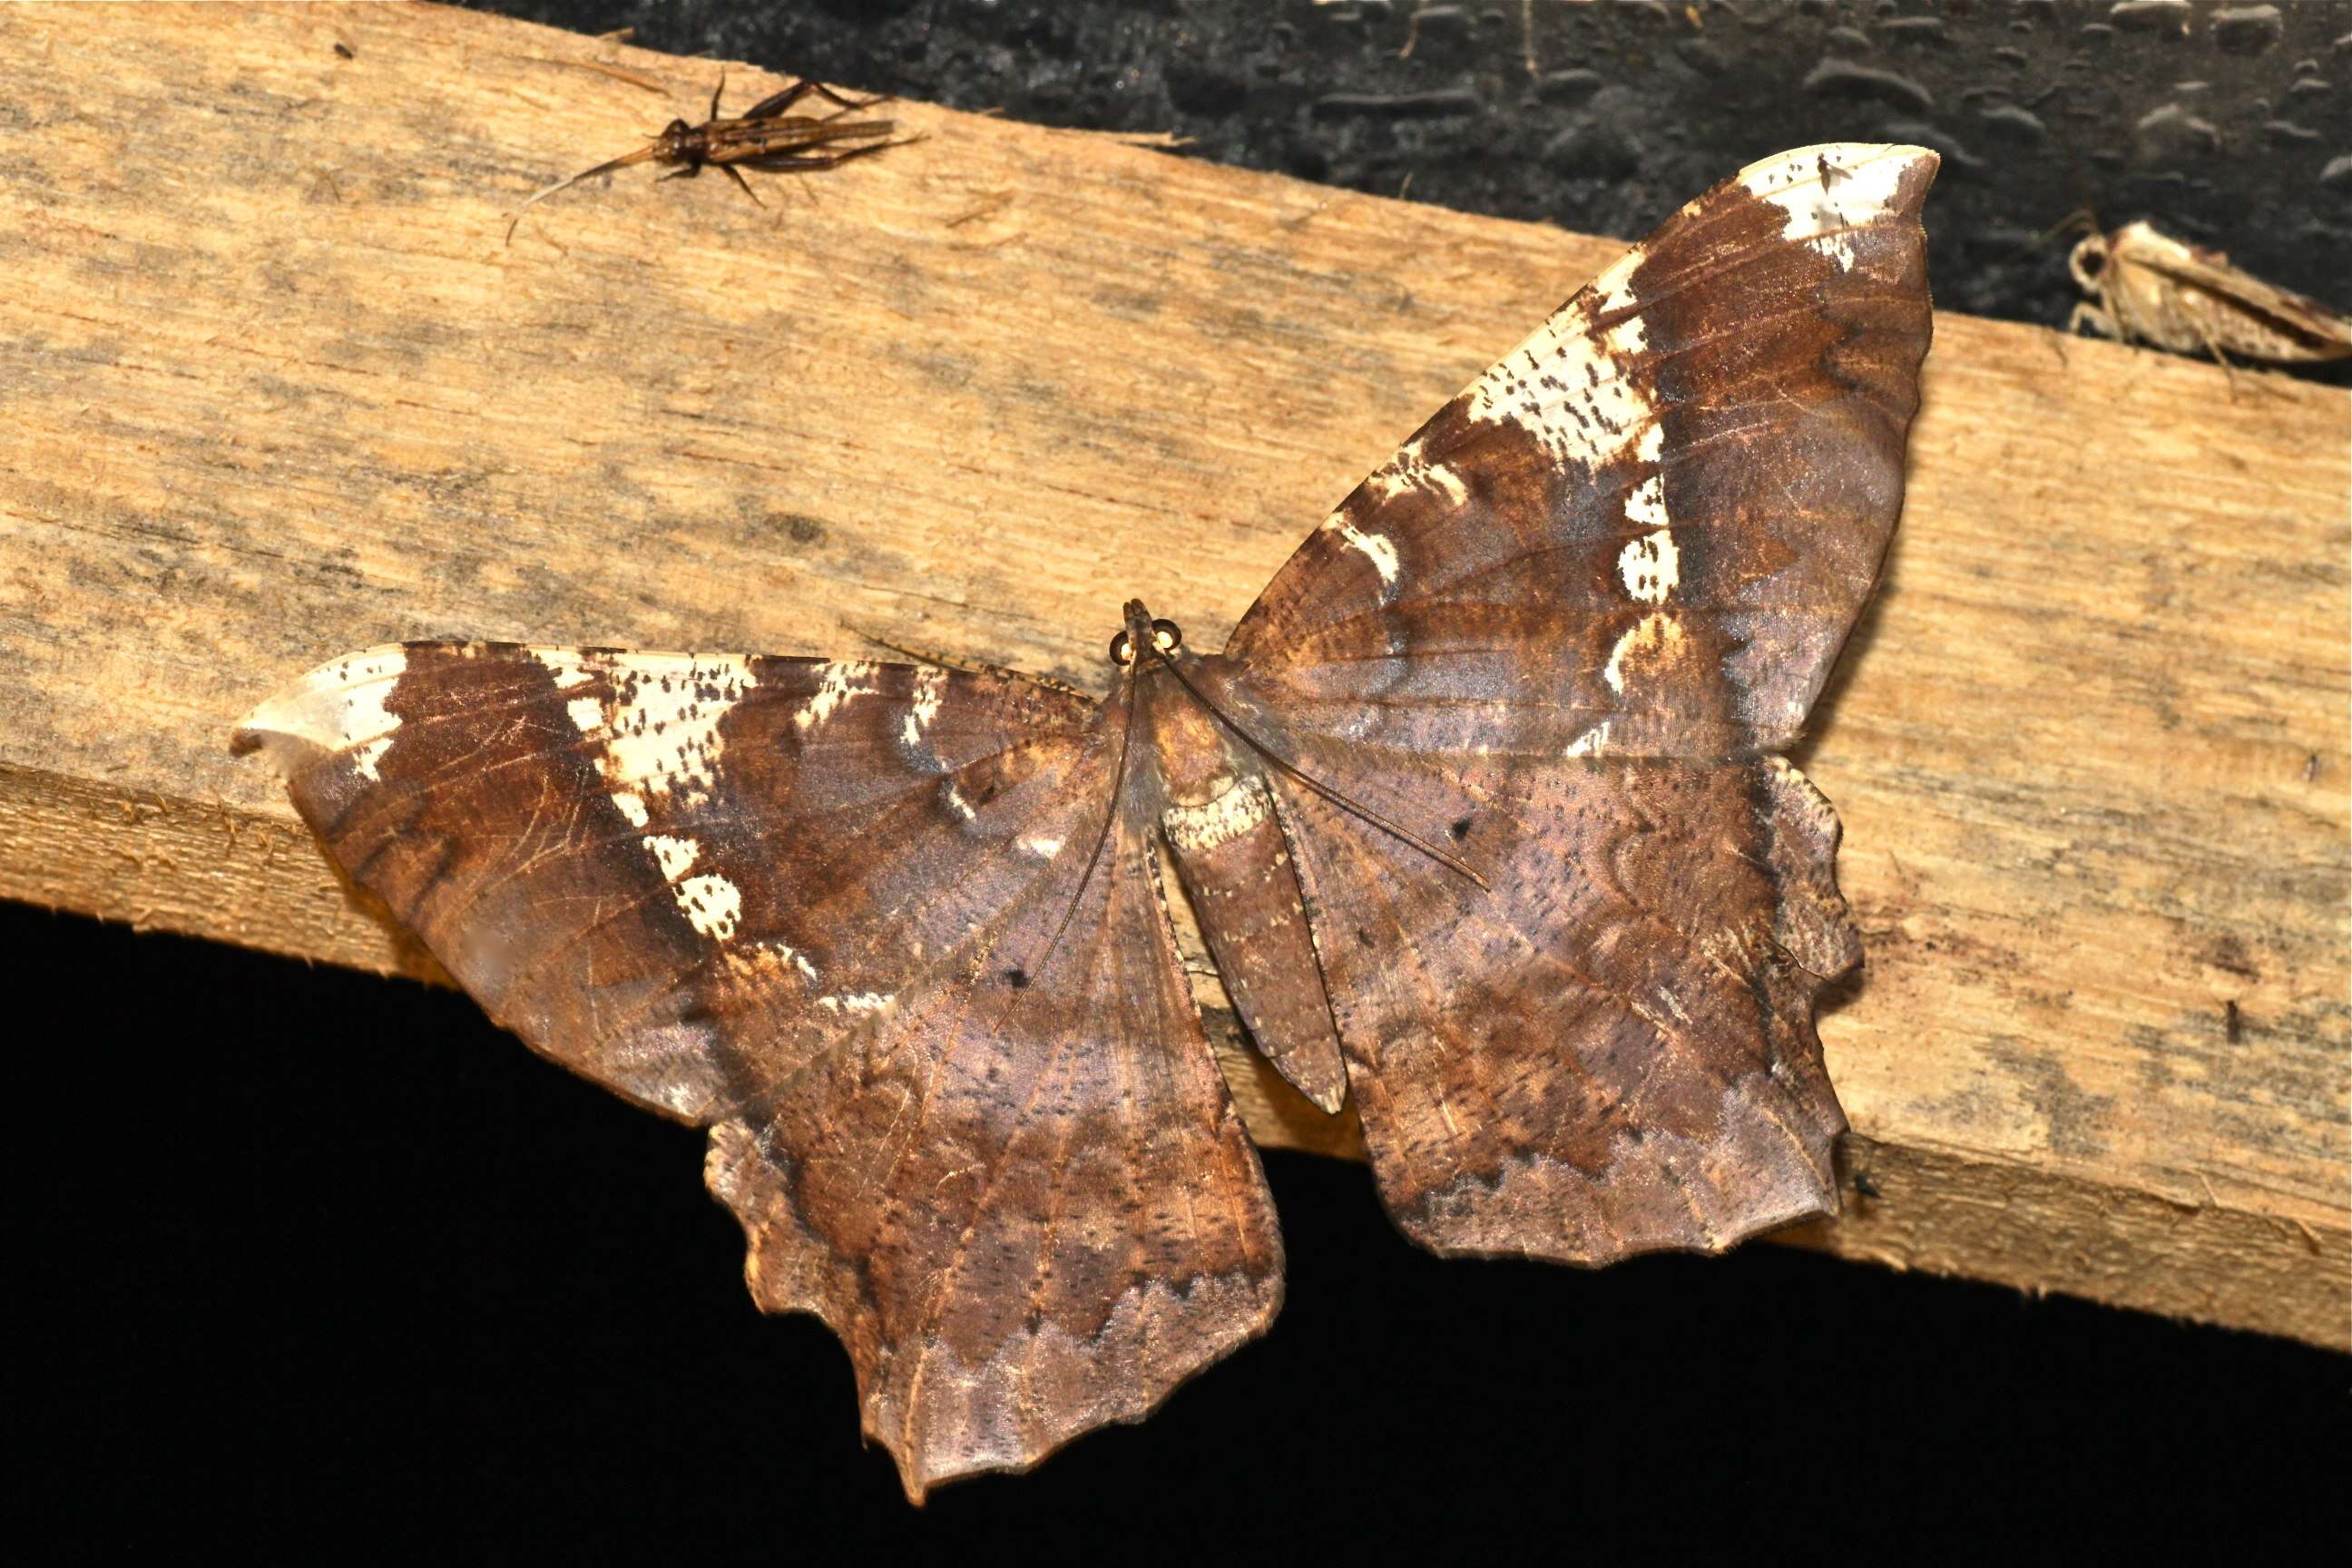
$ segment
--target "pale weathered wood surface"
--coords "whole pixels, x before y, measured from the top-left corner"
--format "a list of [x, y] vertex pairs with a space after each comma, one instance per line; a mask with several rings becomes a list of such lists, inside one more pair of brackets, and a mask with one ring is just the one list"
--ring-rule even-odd
[[[502, 246], [512, 203], [705, 100], [716, 68], [438, 9], [27, 7], [0, 10], [12, 80], [0, 128], [0, 894], [344, 963], [418, 973], [422, 957], [339, 889], [271, 779], [223, 749], [230, 721], [283, 678], [348, 647], [425, 634], [760, 651], [856, 652], [852, 627], [1092, 682], [1121, 597], [1139, 593], [1212, 647], [1306, 530], [1406, 432], [1613, 253], [1612, 243], [1234, 173], [1097, 139], [903, 105], [925, 142], [749, 202], [721, 180], [657, 185], [642, 169], [546, 203]], [[1847, 1164], [1878, 1192], [1807, 1239], [1844, 1254], [2347, 1343], [2347, 398], [2340, 392], [2223, 374], [2190, 362], [1946, 316], [1913, 446], [1913, 494], [1885, 585], [1802, 758], [1847, 822], [1843, 876], [1869, 943], [1867, 977], [1823, 1022], [1830, 1063], [1856, 1129]], [[1261, 1137], [1344, 1151], [1353, 1136], [1229, 1061]], [[558, 62], [594, 56], [658, 75], [673, 100]]]

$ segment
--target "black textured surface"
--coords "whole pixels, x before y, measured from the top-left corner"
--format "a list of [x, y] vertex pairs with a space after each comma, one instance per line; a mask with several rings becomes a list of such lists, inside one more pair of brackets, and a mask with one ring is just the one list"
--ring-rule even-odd
[[2352, 0], [2228, 5], [2210, 0], [1504, 0], [1484, 4], [1286, 0], [910, 0], [756, 6], [711, 1], [520, 0], [489, 7], [591, 33], [634, 26], [638, 42], [1058, 125], [1181, 133], [1195, 155], [1360, 189], [1630, 238], [1747, 161], [1790, 146], [1834, 139], [1903, 140], [1936, 147], [1947, 159], [1930, 211], [1931, 270], [1940, 308], [2062, 326], [2078, 297], [2063, 266], [2071, 238], [2045, 232], [2084, 210], [2112, 228], [2137, 218], [2211, 247], [2263, 279], [2352, 310]]
[[742, 1288], [740, 1232], [699, 1187], [701, 1141], [535, 1058], [460, 995], [0, 904], [19, 1048], [0, 1136], [8, 1156], [8, 1540], [12, 1561], [187, 1553], [194, 1542], [298, 1560], [957, 1561], [1576, 1561], [1628, 1549], [1670, 1560], [1706, 1536], [1755, 1557], [1911, 1562], [1938, 1547], [2095, 1544], [2098, 1560], [2270, 1560], [2266, 1542], [2340, 1561], [2352, 1360], [2292, 1344], [1754, 1246], [1721, 1260], [1652, 1258], [1601, 1272], [1439, 1260], [1408, 1247], [1386, 1225], [1363, 1167], [1292, 1155], [1268, 1160], [1290, 1256], [1290, 1298], [1270, 1337], [1185, 1386], [1149, 1424], [1088, 1436], [1027, 1478], [959, 1483], [911, 1511], [883, 1453], [860, 1449], [847, 1357], [812, 1319], [761, 1319]]

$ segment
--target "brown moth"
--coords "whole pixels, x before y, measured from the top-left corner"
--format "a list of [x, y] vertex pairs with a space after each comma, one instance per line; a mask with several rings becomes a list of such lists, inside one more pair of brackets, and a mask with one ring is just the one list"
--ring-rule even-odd
[[1022, 677], [895, 663], [428, 642], [371, 648], [320, 666], [245, 719], [235, 745], [267, 751], [334, 860], [409, 926], [495, 1018], [547, 1057], [709, 1135], [707, 1184], [746, 1228], [750, 1288], [763, 1309], [819, 1313], [849, 1349], [868, 1434], [890, 1448], [910, 1499], [954, 1476], [1025, 1468], [1077, 1434], [1146, 1415], [1187, 1377], [1265, 1331], [1281, 1301], [1283, 1250], [1265, 1185], [1196, 1016], [1163, 898], [1171, 867], [1255, 1044], [1316, 1104], [1357, 1100], [1381, 1197], [1407, 1236], [1435, 1251], [1601, 1264], [1654, 1249], [1720, 1250], [1767, 1228], [1837, 1210], [1831, 1146], [1844, 1126], [1812, 1026], [1815, 994], [1860, 955], [1833, 875], [1838, 820], [1786, 757], [1874, 584], [1903, 500], [1905, 442], [1931, 326], [1919, 211], [1937, 160], [1916, 147], [1830, 144], [1764, 160], [1685, 207], [1440, 411], [1310, 534], [1213, 655], [1129, 601], [1102, 700]]
[[[719, 167], [756, 204], [763, 205], [740, 170], [806, 171], [827, 169], [904, 142], [891, 140], [894, 121], [847, 120], [844, 115], [875, 107], [879, 100], [852, 100], [813, 80], [800, 80], [754, 105], [741, 116], [722, 118], [718, 111], [726, 81], [722, 71], [705, 122], [694, 126], [676, 118], [652, 142], [558, 182], [525, 199], [510, 221], [506, 238], [510, 242], [523, 210], [586, 179], [646, 162], [667, 164], [672, 172], [664, 178], [693, 178], [706, 166]], [[820, 116], [794, 115], [785, 112], [813, 93], [837, 106], [833, 113]], [[591, 68], [611, 69], [590, 60]]]
[[2068, 328], [2189, 354], [2208, 353], [2225, 364], [2229, 356], [2279, 362], [2325, 361], [2352, 355], [2352, 318], [2319, 302], [2263, 282], [2230, 265], [2226, 255], [2173, 239], [2141, 221], [2110, 233], [2094, 233], [2078, 243], [2069, 257], [2069, 268], [2078, 286], [2097, 301], [2076, 304]]

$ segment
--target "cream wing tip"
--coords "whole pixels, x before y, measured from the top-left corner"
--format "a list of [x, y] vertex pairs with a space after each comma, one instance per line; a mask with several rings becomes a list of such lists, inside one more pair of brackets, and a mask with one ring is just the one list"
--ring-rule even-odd
[[385, 708], [385, 700], [405, 668], [405, 651], [400, 645], [383, 645], [347, 654], [319, 666], [282, 687], [236, 721], [231, 734], [230, 751], [239, 756], [260, 751], [278, 772], [289, 773], [315, 752], [368, 752], [386, 742], [400, 721]]

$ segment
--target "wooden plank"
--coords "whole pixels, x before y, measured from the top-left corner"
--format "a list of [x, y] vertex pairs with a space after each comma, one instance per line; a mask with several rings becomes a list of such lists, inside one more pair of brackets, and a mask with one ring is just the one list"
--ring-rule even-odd
[[[427, 973], [424, 957], [338, 886], [270, 780], [224, 752], [228, 722], [281, 679], [344, 648], [413, 635], [847, 654], [854, 630], [1095, 682], [1118, 602], [1137, 593], [1213, 647], [1311, 523], [1418, 421], [1615, 251], [1613, 243], [1360, 196], [916, 104], [893, 110], [928, 139], [751, 204], [723, 182], [656, 184], [640, 170], [544, 204], [505, 247], [505, 215], [522, 195], [706, 100], [716, 68], [432, 8], [0, 9], [17, 82], [0, 130], [0, 895], [390, 973]], [[1843, 1253], [2347, 1345], [2347, 397], [2248, 375], [2012, 326], [1942, 317], [1914, 445], [1913, 495], [1887, 580], [1801, 760], [1845, 816], [1844, 879], [1870, 946], [1867, 975], [1823, 1021], [1830, 1063], [1855, 1126], [1847, 1165], [1877, 1194], [1799, 1238]], [[1236, 1053], [1227, 1062], [1260, 1138], [1346, 1152], [1354, 1132], [1286, 1097]], [[674, 103], [562, 61], [612, 58], [673, 85]]]

